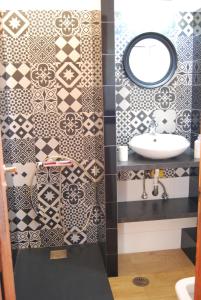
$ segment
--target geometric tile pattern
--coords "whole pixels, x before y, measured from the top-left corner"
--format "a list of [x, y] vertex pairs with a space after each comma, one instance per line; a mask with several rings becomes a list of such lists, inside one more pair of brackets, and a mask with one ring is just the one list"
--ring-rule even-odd
[[35, 140], [35, 150], [36, 160], [39, 161], [44, 161], [47, 157], [48, 156], [54, 156], [58, 155], [59, 151], [59, 140], [55, 138], [39, 138]]
[[58, 127], [58, 116], [56, 112], [55, 113], [51, 112], [52, 113], [38, 113], [34, 115], [34, 126], [35, 136], [38, 137], [48, 138], [53, 137], [57, 137], [58, 135], [58, 130], [57, 125]]
[[191, 128], [191, 111], [189, 110], [182, 110], [178, 112], [177, 117], [176, 124], [177, 122], [177, 129], [181, 129], [179, 130], [185, 132], [190, 132]]
[[159, 109], [168, 110], [166, 109], [171, 109], [175, 107], [175, 90], [172, 88], [167, 87], [163, 87], [159, 89], [158, 93], [155, 94], [155, 101], [156, 105]]
[[178, 25], [180, 29], [179, 35], [183, 35], [188, 37], [192, 35], [193, 35], [193, 21], [194, 17], [193, 19], [193, 14], [189, 12], [180, 12], [179, 20], [178, 21]]
[[176, 129], [176, 112], [177, 111], [169, 109], [171, 110], [165, 110], [167, 111], [161, 110], [156, 110], [153, 115], [156, 121], [157, 125], [158, 125], [156, 130], [157, 130], [158, 133], [174, 133]]
[[13, 164], [14, 163], [20, 163], [24, 164], [28, 162], [35, 162], [34, 140], [35, 139], [13, 139], [5, 140], [4, 138], [3, 142], [3, 146], [4, 152], [3, 150], [4, 158], [4, 162], [9, 164], [9, 163]]
[[0, 108], [1, 115], [5, 115], [24, 114], [30, 114], [32, 111], [32, 105], [31, 101], [32, 97], [32, 91], [28, 89], [15, 89], [9, 90], [11, 89], [7, 90], [0, 91], [0, 101], [1, 105]]
[[27, 185], [23, 185], [23, 186], [16, 187], [18, 186], [8, 187], [7, 190], [7, 196], [9, 205], [8, 205], [10, 209], [14, 210], [23, 209], [30, 209], [32, 208], [31, 197], [31, 191], [32, 193], [32, 202], [36, 203], [37, 193], [36, 187], [34, 185], [32, 189], [28, 186]]
[[[183, 108], [190, 109], [191, 109], [192, 101], [192, 87], [190, 86], [180, 85], [175, 88], [176, 100], [176, 109], [178, 110], [182, 110]], [[196, 100], [196, 97], [195, 98]]]
[[54, 22], [56, 15], [57, 11], [55, 10], [28, 10], [26, 13], [28, 17], [28, 19], [30, 23], [28, 30], [30, 38], [31, 37], [42, 37], [47, 36], [51, 37], [55, 36], [55, 27]]
[[76, 36], [79, 32], [80, 34], [80, 18], [78, 12], [74, 11], [63, 11], [56, 17], [55, 22], [55, 27], [58, 34], [58, 35], [65, 36], [72, 36], [70, 35]]
[[123, 145], [128, 143], [130, 139], [131, 131], [131, 115], [129, 112], [125, 111], [121, 112], [117, 111], [116, 114], [116, 121], [117, 125], [116, 129], [117, 137], [117, 144], [119, 145]]
[[82, 115], [81, 115], [77, 113], [69, 113], [61, 115], [59, 122], [60, 131], [62, 135], [70, 137], [72, 137], [76, 135], [81, 134], [82, 130]]
[[81, 64], [70, 61], [71, 62], [65, 62], [62, 64], [58, 64], [58, 68], [56, 72], [56, 78], [61, 87], [68, 88], [72, 88], [77, 84], [79, 84], [81, 78], [81, 74], [80, 65]]
[[[17, 168], [18, 174], [6, 174], [12, 248], [18, 248], [55, 247], [64, 245], [81, 244], [87, 242], [98, 242], [97, 227], [103, 225], [104, 215], [104, 186], [101, 191], [97, 193], [97, 186], [104, 181], [104, 156], [103, 115], [101, 33], [101, 20], [99, 11], [65, 11], [29, 10], [25, 11], [6, 11], [3, 15], [3, 34], [0, 40], [0, 89], [0, 111], [5, 163]], [[52, 157], [59, 155], [75, 159], [73, 166], [63, 168], [53, 167], [36, 169], [36, 162], [45, 160], [47, 156]]]
[[86, 136], [98, 136], [103, 135], [103, 118], [102, 113], [95, 113], [91, 112], [89, 113], [83, 113], [83, 134]]
[[86, 208], [86, 207], [82, 201], [82, 203], [78, 205], [74, 204], [71, 203], [70, 205], [64, 200], [62, 200], [63, 208], [63, 224], [64, 228], [68, 230], [74, 226], [78, 226], [80, 228], [84, 227], [87, 221]]
[[177, 40], [177, 53], [179, 61], [179, 62], [183, 62], [187, 61], [189, 62], [193, 60], [193, 37], [190, 38], [185, 36], [179, 36]]
[[102, 112], [103, 110], [103, 103], [102, 99], [103, 97], [102, 92], [102, 88], [88, 87], [90, 88], [82, 88], [82, 111], [87, 112], [93, 111], [96, 112]]
[[134, 36], [137, 36], [140, 32], [130, 29], [130, 23], [134, 29], [137, 22], [133, 19], [127, 20], [122, 12], [116, 12], [116, 20], [115, 36], [116, 48], [115, 59], [116, 97], [117, 121], [117, 144], [127, 144], [129, 140], [133, 135], [145, 132], [151, 119], [155, 117], [158, 124], [157, 131], [167, 133], [178, 133], [190, 139], [191, 132], [199, 130], [199, 114], [195, 111], [191, 116], [192, 108], [201, 109], [198, 102], [199, 96], [199, 88], [201, 84], [200, 69], [201, 71], [201, 45], [200, 41], [201, 23], [201, 12], [182, 12], [176, 13], [173, 17], [173, 21], [162, 33], [171, 39], [176, 48], [178, 61], [176, 73], [172, 80], [160, 88], [148, 89], [140, 88], [131, 82], [125, 75], [122, 62], [125, 49]]
[[193, 15], [193, 22], [191, 24], [193, 28], [193, 31], [194, 35], [200, 35], [201, 33], [201, 29], [200, 25], [201, 19], [201, 13], [199, 10], [198, 12], [194, 12], [192, 13]]
[[26, 15], [21, 11], [7, 11], [4, 15], [2, 21], [4, 34], [7, 34], [12, 37], [17, 38], [22, 35], [26, 33], [29, 25], [29, 22]]
[[8, 63], [6, 64], [0, 64], [0, 83], [1, 89], [5, 88], [16, 89], [23, 89], [30, 88], [31, 83], [30, 78], [30, 67], [28, 63], [15, 63], [17, 64], [12, 63]]
[[54, 63], [55, 61], [55, 52], [54, 37], [52, 36], [47, 36], [43, 35], [42, 37], [30, 37], [30, 62], [34, 64], [41, 63]]
[[34, 136], [33, 116], [34, 115], [29, 115], [20, 114], [16, 115], [7, 115], [3, 116], [1, 121], [2, 123], [2, 129], [1, 127], [2, 133], [2, 138], [5, 139], [20, 139], [33, 138]]
[[56, 247], [64, 245], [64, 236], [63, 229], [61, 228], [58, 228], [54, 229], [43, 229], [40, 231], [41, 243], [43, 247]]
[[140, 110], [142, 111], [134, 112], [132, 110], [131, 115], [131, 126], [132, 134], [141, 134], [147, 131], [150, 124], [153, 118], [153, 113], [152, 111], [148, 111]]
[[78, 161], [81, 161], [83, 157], [84, 153], [83, 152], [83, 138], [81, 134], [79, 135], [71, 137], [68, 139], [62, 139], [61, 138], [59, 148], [60, 146], [60, 154], [63, 156], [74, 159]]
[[86, 242], [87, 238], [87, 237], [86, 233], [82, 232], [79, 228], [78, 226], [74, 226], [69, 230], [68, 230], [66, 234], [64, 236], [64, 240], [65, 244], [69, 245], [82, 244]]
[[[123, 171], [120, 171], [118, 175], [118, 180], [122, 181], [133, 180], [142, 180], [144, 176], [144, 172], [143, 170], [137, 171], [131, 169], [127, 169]], [[164, 169], [163, 172], [163, 177], [166, 178], [170, 178], [185, 177], [190, 175], [190, 169], [188, 168], [178, 168], [174, 169]], [[152, 176], [150, 171], [146, 171], [146, 178], [152, 178]]]
[[33, 86], [37, 89], [42, 88], [48, 88], [50, 89], [54, 87], [56, 83], [55, 76], [55, 68], [53, 64], [49, 63], [39, 63], [41, 64], [36, 64], [32, 65], [31, 72], [31, 78]]
[[78, 36], [74, 36], [74, 35], [66, 38], [62, 36], [60, 36], [56, 39], [55, 43], [56, 47], [56, 57], [57, 61], [61, 62], [68, 61], [73, 61], [75, 62], [80, 61], [80, 41]]
[[60, 112], [80, 112], [82, 108], [82, 97], [81, 99], [82, 94], [81, 90], [76, 87], [74, 88], [69, 89], [62, 87], [62, 88], [58, 90], [57, 94], [58, 98], [58, 108]]
[[34, 230], [36, 231], [29, 230], [31, 231], [25, 231], [21, 232], [19, 231], [11, 233], [11, 240], [12, 248], [15, 249], [22, 249], [30, 247], [31, 248], [37, 248], [41, 247], [41, 239], [40, 235], [41, 231], [39, 230]]
[[34, 113], [38, 113], [42, 112], [43, 113], [56, 112], [57, 110], [57, 89], [55, 88], [49, 89], [51, 88], [41, 88], [39, 89], [34, 89], [32, 90], [33, 94], [32, 101]]
[[[82, 58], [81, 70], [83, 75], [81, 81], [83, 87], [86, 88], [90, 88], [91, 86], [98, 87], [102, 87], [102, 67], [100, 55], [101, 53], [101, 40], [99, 37], [95, 36], [95, 32], [94, 32], [90, 35], [82, 35], [81, 38], [81, 60]], [[96, 63], [94, 65], [94, 61], [95, 59]]]
[[39, 206], [38, 204], [40, 218], [40, 222], [42, 226], [42, 229], [50, 229], [61, 228], [60, 221], [60, 204], [61, 206], [59, 195], [59, 184], [50, 184], [40, 185], [40, 184], [37, 186], [38, 190], [38, 196]]
[[12, 233], [13, 232], [18, 230], [21, 231], [32, 230], [36, 230], [40, 228], [40, 223], [36, 221], [36, 214], [34, 210], [33, 209], [29, 210], [23, 210], [21, 209], [17, 211], [14, 211], [10, 209], [9, 212], [10, 229]]
[[7, 62], [17, 63], [26, 62], [30, 62], [29, 47], [29, 38], [27, 34], [26, 35], [18, 36], [20, 37], [16, 38], [8, 36], [5, 37], [4, 35], [2, 38], [2, 45], [1, 45], [4, 50], [5, 47], [6, 51], [2, 51], [2, 57], [1, 61], [6, 63]]

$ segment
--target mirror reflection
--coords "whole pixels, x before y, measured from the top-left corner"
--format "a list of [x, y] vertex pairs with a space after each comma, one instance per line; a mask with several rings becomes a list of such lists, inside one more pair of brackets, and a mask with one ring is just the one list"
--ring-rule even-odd
[[140, 86], [149, 88], [153, 88], [162, 85], [168, 81], [173, 75], [176, 69], [176, 51], [172, 43], [164, 36], [160, 34], [154, 33], [146, 33], [137, 37], [131, 41], [126, 50], [124, 56], [124, 65], [127, 76], [135, 83]]
[[170, 67], [170, 54], [168, 50], [164, 44], [159, 41], [155, 39], [146, 39], [137, 43], [132, 49], [130, 54], [129, 61], [130, 67], [134, 75], [140, 80], [147, 82], [154, 82], [158, 81], [165, 76], [168, 71]]

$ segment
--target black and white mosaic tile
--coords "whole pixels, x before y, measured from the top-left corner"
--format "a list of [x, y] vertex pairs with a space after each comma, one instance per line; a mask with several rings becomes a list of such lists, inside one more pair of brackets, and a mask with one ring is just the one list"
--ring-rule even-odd
[[[132, 111], [130, 112], [131, 118], [131, 135], [137, 134], [141, 134], [147, 131], [149, 127], [151, 122], [153, 119], [153, 112], [151, 111], [146, 111], [142, 110], [137, 112]], [[158, 124], [157, 120], [156, 121]]]
[[38, 198], [39, 206], [38, 204], [39, 214], [39, 219], [42, 226], [42, 229], [52, 229], [61, 228], [61, 220], [60, 216], [61, 212], [61, 205], [59, 196], [59, 184], [53, 184], [47, 183], [49, 184], [41, 185], [37, 184], [38, 194]]
[[[97, 226], [102, 224], [104, 217], [104, 203], [97, 205], [97, 192], [96, 185], [103, 181], [104, 173], [104, 159], [102, 75], [101, 15], [99, 11], [44, 11], [7, 11], [3, 13], [3, 28], [0, 40], [0, 90], [2, 135], [4, 146], [4, 162], [17, 168], [17, 174], [6, 174], [8, 186], [8, 197], [10, 213], [11, 239], [13, 248], [57, 247], [66, 244], [81, 244], [87, 242], [98, 242]], [[59, 155], [72, 158], [76, 161], [72, 167], [61, 168], [36, 168], [36, 162], [43, 161], [47, 158]]]
[[[142, 180], [144, 176], [144, 172], [143, 170], [137, 171], [129, 169], [127, 169], [127, 170], [119, 172], [118, 176], [118, 180], [122, 181], [133, 180]], [[185, 177], [190, 175], [190, 169], [188, 168], [177, 168], [175, 169], [164, 169], [163, 172], [163, 178], [170, 178]], [[145, 173], [146, 178], [153, 178], [153, 176], [152, 172], [147, 170]]]
[[56, 113], [45, 113], [47, 114], [42, 113], [38, 113], [34, 115], [34, 126], [35, 136], [39, 138], [41, 137], [45, 138], [56, 137], [59, 135], [58, 125], [59, 115]]
[[103, 113], [94, 113], [92, 112], [88, 113], [84, 112], [82, 115], [83, 119], [82, 118], [83, 124], [83, 132], [84, 136], [103, 136]]
[[54, 36], [48, 36], [42, 35], [44, 36], [35, 37], [31, 36], [29, 37], [30, 47], [29, 46], [30, 52], [30, 57], [29, 61], [33, 64], [44, 63], [54, 63], [55, 61], [56, 49], [55, 44], [55, 40]]
[[3, 35], [15, 38], [17, 39], [17, 38], [26, 34], [28, 30], [29, 22], [28, 18], [25, 12], [19, 11], [20, 10], [16, 11], [7, 11], [3, 14], [2, 23], [3, 31]]
[[36, 88], [34, 89], [46, 88], [50, 89], [56, 86], [56, 82], [55, 75], [56, 70], [54, 64], [48, 63], [41, 63], [39, 64], [33, 64], [31, 68], [31, 75], [32, 87]]
[[9, 63], [10, 62], [14, 64], [17, 64], [23, 62], [23, 63], [30, 62], [29, 42], [29, 38], [27, 34], [25, 36], [25, 34], [16, 38], [11, 36], [2, 36], [2, 45], [3, 49], [6, 49], [6, 51], [2, 51], [2, 56], [1, 61], [5, 63]]
[[85, 112], [92, 112], [90, 111], [99, 112], [103, 112], [103, 101], [100, 99], [103, 99], [102, 88], [94, 87], [90, 87], [88, 88], [82, 88], [82, 110]]
[[37, 190], [35, 185], [31, 188], [30, 186], [24, 185], [22, 186], [16, 186], [8, 187], [7, 190], [8, 205], [11, 210], [15, 211], [21, 209], [25, 210], [29, 210], [33, 208], [33, 204], [35, 209], [37, 206], [38, 201], [37, 196]]
[[8, 164], [19, 163], [24, 164], [30, 162], [35, 162], [34, 140], [34, 139], [9, 139], [4, 139], [3, 142], [3, 148], [4, 162]]
[[0, 83], [1, 89], [26, 89], [31, 87], [30, 72], [30, 64], [28, 63], [10, 63], [2, 64], [1, 62], [0, 67]]
[[58, 90], [57, 94], [58, 98], [58, 107], [59, 111], [63, 113], [68, 112], [73, 112], [78, 113], [76, 112], [81, 112], [82, 108], [82, 94], [81, 90], [76, 87], [72, 89], [73, 88], [66, 88], [62, 87], [62, 88]]
[[32, 113], [33, 109], [32, 102], [31, 104], [32, 96], [32, 91], [29, 89], [9, 89], [1, 91], [0, 92], [0, 103], [1, 103], [0, 107], [1, 115], [4, 116], [19, 114], [27, 115], [28, 114]]
[[55, 138], [39, 138], [35, 140], [35, 152], [36, 160], [39, 161], [43, 162], [47, 157], [55, 156], [59, 155], [60, 151], [59, 150], [59, 139]]
[[55, 88], [40, 88], [38, 89], [32, 89], [33, 96], [32, 99], [33, 110], [34, 114], [41, 113], [53, 113], [57, 112], [57, 89]]
[[63, 246], [64, 244], [64, 233], [62, 228], [59, 228], [55, 229], [43, 229], [40, 231], [41, 245], [44, 247], [54, 247]]
[[87, 241], [87, 237], [86, 233], [80, 230], [78, 226], [74, 226], [64, 234], [64, 243], [68, 245], [83, 244]]
[[81, 161], [84, 155], [83, 149], [84, 151], [84, 145], [83, 138], [81, 134], [79, 134], [67, 139], [60, 139], [60, 155], [64, 156], [65, 157], [70, 158], [77, 161]]
[[22, 114], [18, 114], [16, 115], [6, 115], [1, 117], [1, 124], [2, 138], [5, 139], [29, 139], [34, 137], [34, 119], [33, 115], [29, 114], [29, 115]]
[[67, 37], [61, 36], [58, 37], [55, 42], [56, 48], [56, 58], [58, 62], [72, 61], [75, 62], [80, 61], [80, 55], [81, 57], [80, 48], [80, 40], [79, 36], [71, 35]]
[[32, 248], [38, 248], [42, 246], [41, 244], [40, 231], [40, 230], [33, 231], [31, 230], [29, 231], [25, 231], [21, 232], [19, 231], [11, 233], [11, 241], [12, 247], [13, 249], [17, 249]]
[[10, 228], [11, 232], [19, 231], [36, 230], [40, 228], [40, 224], [37, 220], [36, 222], [36, 214], [34, 210], [33, 209], [29, 210], [25, 210], [19, 209], [21, 210], [15, 211], [10, 209], [9, 212], [9, 216]]

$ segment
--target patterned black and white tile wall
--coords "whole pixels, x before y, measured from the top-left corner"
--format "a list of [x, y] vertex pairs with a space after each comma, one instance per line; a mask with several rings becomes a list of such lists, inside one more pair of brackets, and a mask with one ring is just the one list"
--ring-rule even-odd
[[[104, 181], [104, 156], [102, 72], [101, 17], [100, 11], [53, 11], [3, 11], [0, 28], [0, 101], [1, 127], [5, 164], [17, 166], [18, 174], [7, 176], [10, 225], [11, 231], [11, 237], [13, 248], [41, 247], [89, 243], [97, 242], [99, 238], [105, 240], [105, 231], [98, 232], [98, 228], [104, 228], [105, 220]], [[48, 156], [57, 156], [58, 154], [75, 160], [73, 167], [60, 169], [48, 168], [36, 169], [36, 163], [43, 160]]]
[[[158, 11], [158, 17], [154, 18], [150, 13], [145, 23], [143, 19], [135, 18], [130, 14], [118, 10], [118, 5], [117, 3], [115, 15], [115, 62], [116, 68], [115, 72], [116, 84], [116, 99], [117, 121], [117, 144], [127, 144], [130, 139], [136, 134], [140, 134], [146, 131], [154, 116], [158, 125], [157, 131], [161, 133], [176, 133], [184, 136], [193, 142], [199, 131], [201, 102], [200, 101], [201, 82], [200, 69], [201, 57], [200, 53], [201, 47], [201, 28], [200, 24], [201, 12], [190, 13], [184, 12], [173, 12], [167, 17], [168, 12], [164, 12], [162, 4]], [[122, 62], [124, 50], [130, 41], [136, 36], [144, 32], [138, 30], [143, 27], [139, 23], [149, 25], [149, 30], [158, 32], [168, 37], [173, 43], [176, 49], [178, 57], [178, 63], [177, 70], [173, 78], [165, 85], [159, 88], [151, 89], [144, 89], [137, 86], [127, 78], [124, 71]], [[167, 13], [164, 17], [168, 22], [165, 27], [161, 26], [159, 22], [164, 13]]]

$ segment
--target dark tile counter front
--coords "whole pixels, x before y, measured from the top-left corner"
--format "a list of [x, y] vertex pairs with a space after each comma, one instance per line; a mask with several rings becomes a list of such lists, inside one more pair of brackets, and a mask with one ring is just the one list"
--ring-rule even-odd
[[170, 199], [154, 200], [140, 201], [118, 202], [118, 223], [131, 222], [144, 221], [159, 220], [181, 218], [196, 217], [197, 215], [198, 200], [197, 197], [191, 197], [187, 198], [178, 198]]
[[147, 158], [145, 158], [141, 156], [136, 153], [130, 153], [129, 156], [128, 161], [124, 162], [118, 162], [117, 165], [117, 171], [121, 171], [130, 168], [136, 170], [142, 170], [163, 169], [169, 168], [186, 167], [199, 167], [199, 160], [195, 159], [194, 158], [193, 154], [193, 150], [189, 148], [182, 154], [176, 157], [174, 157], [169, 159], [159, 160], [155, 160]]

